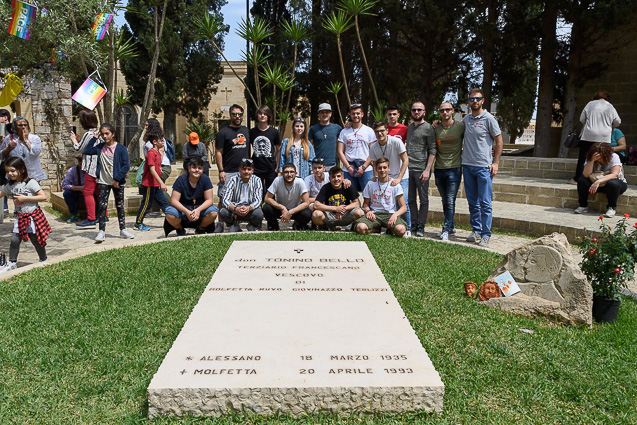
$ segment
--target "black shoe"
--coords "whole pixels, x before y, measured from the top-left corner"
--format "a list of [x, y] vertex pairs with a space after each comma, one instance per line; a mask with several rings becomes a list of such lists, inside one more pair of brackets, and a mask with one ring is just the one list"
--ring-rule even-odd
[[[195, 233], [196, 234], [205, 234], [207, 233], [205, 229], [201, 228], [196, 228]], [[185, 231], [184, 232], [185, 234]]]
[[268, 225], [268, 231], [279, 231], [280, 229], [280, 227], [278, 223], [277, 224], [270, 226], [272, 225]]
[[177, 236], [184, 236], [186, 235], [186, 231], [183, 227], [181, 228], [176, 229]]

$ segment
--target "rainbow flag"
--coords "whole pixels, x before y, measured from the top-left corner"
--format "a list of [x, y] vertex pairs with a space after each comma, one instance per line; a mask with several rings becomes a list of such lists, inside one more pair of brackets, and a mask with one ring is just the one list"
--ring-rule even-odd
[[97, 104], [102, 98], [107, 91], [98, 84], [89, 78], [88, 77], [79, 89], [78, 89], [72, 97], [72, 99], [89, 109], [93, 110]]
[[9, 27], [8, 33], [29, 41], [31, 30], [30, 28], [36, 16], [37, 7], [31, 5], [18, 0], [12, 0], [12, 16]]
[[92, 38], [96, 40], [102, 40], [104, 37], [111, 21], [113, 17], [113, 14], [99, 13], [92, 27]]

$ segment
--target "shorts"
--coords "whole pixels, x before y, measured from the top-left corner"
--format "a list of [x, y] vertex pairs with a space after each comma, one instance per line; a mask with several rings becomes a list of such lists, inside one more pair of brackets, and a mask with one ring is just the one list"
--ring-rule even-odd
[[336, 213], [329, 211], [322, 211], [325, 216], [324, 222], [326, 226], [330, 227], [341, 226], [346, 226], [351, 224], [354, 220], [353, 212], [361, 208], [359, 207], [354, 208], [354, 209], [346, 211], [344, 215], [342, 216], [340, 220], [336, 219]]
[[[178, 211], [175, 207], [171, 206], [166, 207], [165, 212], [166, 215], [170, 214], [181, 219], [182, 220], [188, 220], [187, 216], [185, 213]], [[213, 212], [219, 212], [218, 208], [215, 206], [209, 206], [201, 215], [200, 213], [200, 218], [204, 217], [209, 214]]]
[[[378, 229], [379, 230], [383, 227], [388, 227], [387, 224], [393, 213], [383, 212], [374, 212], [376, 218], [373, 222], [369, 220], [366, 216], [361, 217], [357, 222], [357, 224], [366, 224], [369, 229], [372, 230]], [[399, 216], [396, 221], [394, 226], [401, 225], [405, 226], [407, 229], [407, 224], [403, 218]]]

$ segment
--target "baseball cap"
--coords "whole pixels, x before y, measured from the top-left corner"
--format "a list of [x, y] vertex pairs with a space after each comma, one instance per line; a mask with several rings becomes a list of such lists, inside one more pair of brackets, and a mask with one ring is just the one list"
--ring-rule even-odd
[[318, 110], [319, 112], [325, 110], [332, 111], [331, 105], [328, 103], [321, 103], [318, 108]]
[[191, 144], [196, 145], [199, 143], [199, 137], [197, 133], [195, 132], [191, 132], [189, 135], [189, 139], [191, 143]]

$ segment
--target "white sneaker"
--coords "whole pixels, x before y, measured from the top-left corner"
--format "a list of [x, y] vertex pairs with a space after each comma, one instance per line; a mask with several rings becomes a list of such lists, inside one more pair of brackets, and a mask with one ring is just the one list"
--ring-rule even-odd
[[120, 235], [122, 238], [129, 239], [134, 239], [135, 236], [126, 230], [127, 229], [123, 229], [120, 231]]
[[0, 268], [0, 273], [5, 272], [7, 272], [13, 270], [17, 268], [17, 264], [16, 262], [8, 261], [7, 264], [1, 267]]
[[610, 206], [605, 214], [605, 216], [608, 218], [613, 218], [616, 214], [616, 210], [614, 208], [610, 208]]
[[[456, 233], [457, 233], [455, 228], [454, 228], [450, 230], [452, 231], [447, 232], [448, 234], [448, 236], [456, 235]], [[442, 231], [437, 234], [437, 237], [442, 238], [443, 231]]]
[[411, 232], [409, 231], [411, 230], [407, 230], [403, 236], [405, 238], [411, 238], [412, 236]]
[[466, 241], [469, 242], [477, 242], [481, 240], [481, 235], [478, 233], [474, 231], [472, 231], [470, 235], [467, 237]]
[[105, 239], [105, 231], [100, 230], [95, 238], [95, 241], [99, 243], [103, 242]]
[[574, 211], [575, 214], [580, 214], [587, 213], [588, 211], [588, 207], [581, 207], [581, 206], [577, 208]]
[[246, 228], [248, 232], [253, 232], [258, 230], [259, 228], [250, 224], [248, 224], [247, 223]]
[[242, 230], [239, 224], [234, 224], [228, 227], [228, 232], [231, 233], [241, 232]]
[[441, 241], [446, 242], [450, 241], [449, 240], [449, 233], [445, 231], [443, 232], [441, 232], [440, 237]]
[[487, 247], [489, 246], [490, 238], [486, 236], [485, 236], [483, 237], [482, 237], [478, 245], [478, 246], [483, 247]]

